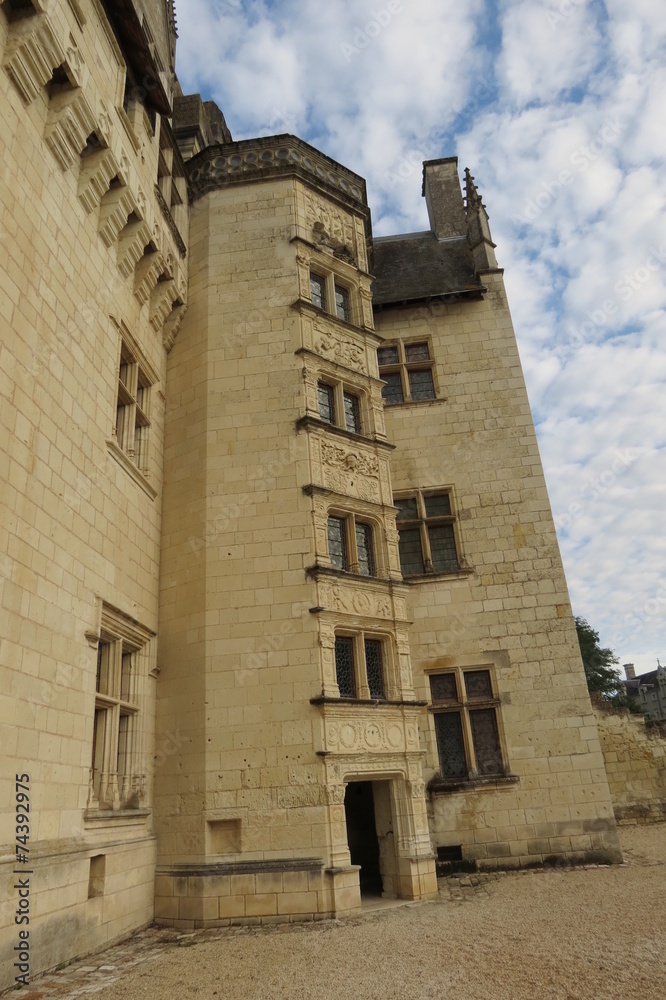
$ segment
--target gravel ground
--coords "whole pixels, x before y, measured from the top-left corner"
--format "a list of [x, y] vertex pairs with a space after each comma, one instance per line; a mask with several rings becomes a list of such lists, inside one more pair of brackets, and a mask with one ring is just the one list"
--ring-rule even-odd
[[100, 990], [99, 981], [93, 993], [101, 1000], [181, 1000], [192, 997], [221, 1000], [424, 1000], [447, 998], [470, 1000], [666, 1000], [666, 824], [620, 830], [627, 863], [621, 866], [514, 873], [485, 877], [460, 885], [461, 880], [445, 880], [438, 901], [392, 907], [349, 920], [268, 928], [234, 928], [217, 932], [215, 940], [198, 933], [167, 945], [159, 955], [130, 969], [115, 967], [116, 982]]

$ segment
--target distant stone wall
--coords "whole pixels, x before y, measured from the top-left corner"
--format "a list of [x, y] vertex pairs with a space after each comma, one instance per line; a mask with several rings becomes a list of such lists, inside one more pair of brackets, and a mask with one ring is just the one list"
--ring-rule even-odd
[[595, 712], [615, 815], [619, 824], [644, 823], [666, 821], [666, 732], [662, 729], [646, 725], [642, 717], [627, 713], [615, 714], [596, 707]]

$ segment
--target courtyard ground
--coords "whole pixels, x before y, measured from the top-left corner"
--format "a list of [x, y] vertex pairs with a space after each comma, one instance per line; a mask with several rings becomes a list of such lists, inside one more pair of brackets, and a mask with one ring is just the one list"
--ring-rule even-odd
[[71, 1000], [93, 996], [102, 1000], [354, 1000], [556, 1000], [666, 1000], [666, 823], [648, 827], [626, 827], [619, 831], [626, 861], [622, 866], [523, 872], [443, 880], [438, 901], [388, 906], [349, 920], [262, 928], [235, 928], [186, 934], [152, 928], [103, 953], [36, 980], [20, 996], [25, 1000]]

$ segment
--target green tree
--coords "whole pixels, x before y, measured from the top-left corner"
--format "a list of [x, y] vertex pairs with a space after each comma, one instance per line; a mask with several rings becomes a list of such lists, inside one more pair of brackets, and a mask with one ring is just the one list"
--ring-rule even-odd
[[582, 659], [589, 692], [599, 692], [606, 700], [619, 707], [629, 707], [630, 703], [627, 697], [624, 685], [613, 665], [619, 663], [618, 658], [610, 648], [601, 648], [599, 641], [599, 633], [591, 627], [585, 619], [577, 616], [575, 622]]

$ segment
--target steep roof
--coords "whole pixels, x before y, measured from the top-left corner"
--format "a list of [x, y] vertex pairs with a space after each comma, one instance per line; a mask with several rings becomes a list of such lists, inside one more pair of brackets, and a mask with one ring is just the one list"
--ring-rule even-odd
[[468, 295], [482, 292], [485, 288], [475, 275], [473, 258], [466, 235], [439, 241], [432, 231], [423, 232], [375, 238], [373, 242], [374, 263], [373, 304], [378, 306], [418, 300], [427, 298], [460, 294]]

